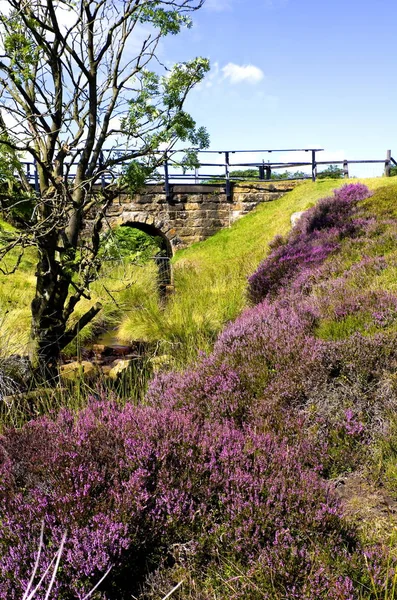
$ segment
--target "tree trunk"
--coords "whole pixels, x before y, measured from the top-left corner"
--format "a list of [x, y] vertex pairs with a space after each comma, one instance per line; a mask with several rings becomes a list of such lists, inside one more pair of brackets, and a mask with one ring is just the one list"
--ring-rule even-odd
[[[61, 352], [78, 334], [80, 330], [92, 320], [102, 307], [99, 302], [91, 307], [73, 326], [68, 328], [68, 319], [76, 304], [88, 289], [90, 281], [90, 263], [86, 264], [87, 274], [70, 295], [70, 288], [74, 274], [77, 274], [80, 268], [76, 261], [79, 249], [78, 242], [82, 227], [81, 209], [77, 208], [69, 213], [63, 228], [52, 227], [49, 233], [39, 238], [39, 258], [36, 270], [36, 291], [31, 306], [32, 321], [30, 345], [30, 359], [38, 379], [56, 382], [58, 374], [58, 365]], [[91, 235], [92, 251], [92, 265], [99, 248], [99, 232], [101, 227], [103, 210], [98, 215]], [[75, 195], [80, 201], [81, 190]], [[57, 202], [63, 206], [67, 202], [59, 202], [59, 196]]]
[[59, 235], [46, 236], [39, 251], [39, 257], [36, 274], [36, 292], [31, 306], [32, 320], [30, 358], [39, 379], [50, 380], [57, 377], [57, 369], [60, 353], [64, 346], [63, 340], [66, 330], [66, 324], [63, 312], [68, 293], [71, 278], [56, 258], [56, 249]]

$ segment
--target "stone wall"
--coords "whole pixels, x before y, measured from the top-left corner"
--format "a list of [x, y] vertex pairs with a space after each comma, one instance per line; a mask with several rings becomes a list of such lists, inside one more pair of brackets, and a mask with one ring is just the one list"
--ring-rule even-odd
[[294, 188], [300, 182], [292, 181], [266, 181], [262, 182], [233, 184], [232, 200], [227, 199], [224, 185], [172, 185], [172, 197], [168, 201], [162, 185], [148, 185], [142, 193], [132, 196], [125, 192], [121, 192], [108, 213], [110, 227], [115, 227], [119, 225], [133, 225], [150, 233], [161, 234], [166, 238], [171, 253], [175, 249], [185, 247], [209, 237], [221, 229], [229, 226], [240, 217], [248, 213], [261, 203], [275, 200]]

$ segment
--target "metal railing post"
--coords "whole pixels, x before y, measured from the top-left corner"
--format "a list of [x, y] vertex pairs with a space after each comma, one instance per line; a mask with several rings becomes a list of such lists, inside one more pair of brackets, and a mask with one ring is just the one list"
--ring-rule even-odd
[[265, 167], [262, 163], [262, 165], [259, 165], [259, 180], [264, 180], [265, 178]]
[[348, 163], [347, 159], [346, 161], [345, 159], [343, 162], [343, 174], [344, 178], [349, 178]]
[[266, 172], [266, 180], [270, 180], [271, 178], [271, 168], [270, 166], [266, 166], [265, 168]]
[[391, 150], [387, 150], [387, 155], [385, 163], [385, 169], [384, 173], [386, 177], [390, 177], [391, 167]]
[[169, 180], [168, 161], [166, 156], [165, 158], [164, 166], [165, 184], [165, 193], [167, 202], [171, 201], [171, 190]]
[[102, 190], [105, 186], [105, 176], [103, 170], [104, 161], [104, 157], [103, 152], [100, 152], [99, 159], [99, 164], [101, 171], [101, 184]]
[[232, 194], [230, 176], [230, 162], [229, 153], [227, 150], [225, 153], [225, 169], [226, 189], [226, 195], [227, 201], [231, 201], [232, 199]]
[[315, 182], [316, 180], [317, 173], [316, 154], [315, 150], [312, 150], [312, 181]]
[[37, 164], [36, 159], [34, 159], [34, 175], [35, 189], [36, 193], [39, 193], [39, 179], [38, 175]]

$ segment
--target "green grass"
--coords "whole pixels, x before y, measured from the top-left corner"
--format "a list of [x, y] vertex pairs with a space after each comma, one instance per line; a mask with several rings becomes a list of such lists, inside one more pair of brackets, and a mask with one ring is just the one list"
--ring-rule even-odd
[[[118, 329], [119, 338], [124, 342], [136, 336], [149, 340], [164, 340], [165, 352], [171, 352], [182, 365], [194, 358], [199, 350], [206, 351], [210, 349], [216, 336], [227, 322], [234, 319], [247, 304], [246, 295], [247, 279], [267, 254], [270, 241], [278, 234], [285, 235], [290, 229], [290, 218], [293, 213], [304, 210], [315, 204], [318, 199], [331, 194], [333, 189], [345, 184], [346, 180], [323, 180], [315, 183], [305, 182], [278, 200], [261, 205], [251, 213], [207, 240], [177, 253], [173, 260], [176, 292], [164, 309], [157, 302], [153, 302], [139, 313], [133, 311], [125, 315]], [[397, 190], [397, 180], [371, 179], [364, 182], [373, 190], [385, 185]]]
[[[323, 275], [313, 286], [312, 293], [320, 303], [326, 304], [329, 317], [322, 319], [317, 328], [317, 334], [320, 338], [328, 340], [339, 340], [344, 339], [357, 332], [367, 335], [373, 335], [378, 332], [395, 331], [397, 327], [395, 311], [390, 311], [390, 317], [385, 325], [379, 325], [375, 322], [373, 313], [376, 308], [376, 302], [365, 305], [342, 318], [335, 317], [333, 313], [336, 306], [348, 298], [363, 294], [369, 299], [371, 294], [396, 293], [397, 289], [397, 184], [397, 180], [384, 180], [364, 182], [375, 191], [371, 197], [360, 204], [358, 216], [373, 220], [367, 234], [345, 239], [339, 252], [326, 261], [326, 270]], [[333, 281], [339, 284], [330, 293]], [[323, 285], [323, 277], [327, 283]]]
[[[96, 301], [102, 302], [104, 308], [92, 323], [81, 332], [78, 344], [85, 344], [101, 330], [114, 329], [116, 339], [122, 343], [140, 339], [161, 342], [163, 353], [172, 355], [182, 366], [196, 357], [198, 350], [208, 351], [225, 323], [235, 318], [247, 304], [246, 295], [247, 278], [267, 254], [270, 241], [278, 234], [283, 236], [290, 230], [290, 218], [293, 213], [307, 209], [319, 199], [332, 193], [333, 189], [344, 184], [346, 180], [322, 180], [314, 183], [305, 181], [280, 199], [260, 205], [257, 209], [207, 240], [176, 253], [173, 261], [175, 292], [165, 305], [158, 299], [154, 264], [143, 267], [124, 265], [105, 267], [99, 280], [91, 288], [91, 300], [84, 299], [77, 305], [73, 320], [77, 319]], [[19, 271], [10, 276], [0, 276], [0, 314], [4, 315], [0, 323], [0, 339], [6, 340], [13, 336], [12, 348], [14, 353], [24, 353], [28, 339], [30, 322], [30, 304], [33, 297], [35, 280], [34, 273], [35, 255], [32, 249], [24, 255]], [[368, 210], [380, 211], [391, 218], [396, 210], [397, 204], [390, 201], [390, 191], [397, 192], [397, 178], [362, 180], [373, 190], [381, 188], [377, 196], [366, 201]], [[380, 240], [376, 252], [385, 251], [385, 240]], [[389, 250], [393, 253], [393, 240], [388, 240]], [[381, 277], [389, 277], [392, 284], [392, 273]], [[76, 352], [75, 343], [69, 350]], [[12, 266], [13, 255], [9, 261]]]

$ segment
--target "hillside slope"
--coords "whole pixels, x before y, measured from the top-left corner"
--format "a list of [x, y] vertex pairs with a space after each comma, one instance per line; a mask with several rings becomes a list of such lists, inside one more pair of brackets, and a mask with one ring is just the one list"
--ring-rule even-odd
[[[303, 183], [280, 199], [260, 206], [253, 212], [233, 224], [231, 228], [223, 230], [207, 240], [177, 253], [174, 258], [175, 294], [164, 309], [154, 297], [142, 302], [138, 310], [130, 311], [123, 316], [118, 331], [118, 337], [124, 341], [138, 338], [166, 341], [166, 352], [178, 357], [178, 363], [183, 365], [188, 359], [196, 357], [196, 349], [208, 351], [224, 325], [235, 318], [247, 304], [246, 290], [248, 277], [256, 268], [268, 251], [269, 244], [275, 235], [285, 235], [291, 227], [291, 215], [312, 206], [318, 199], [328, 195], [335, 188], [347, 183], [342, 180], [325, 180]], [[392, 194], [397, 188], [397, 179], [377, 179], [363, 180], [372, 191], [385, 185]]]
[[[397, 250], [396, 183], [380, 181], [371, 190], [358, 182], [340, 188], [309, 209], [290, 233], [275, 237], [250, 278], [246, 298], [252, 304], [223, 329], [210, 353], [201, 356], [186, 370], [157, 374], [143, 404], [122, 403], [99, 390], [82, 411], [61, 410], [59, 414], [34, 420], [19, 430], [7, 429], [0, 440], [1, 497], [0, 544], [0, 599], [21, 595], [35, 559], [41, 521], [45, 523], [47, 540], [40, 568], [44, 569], [65, 530], [69, 531], [56, 590], [60, 597], [84, 596], [109, 566], [113, 568], [98, 593], [98, 598], [116, 600], [133, 596], [145, 600], [164, 596], [172, 588], [175, 599], [208, 600], [395, 600], [397, 565], [395, 538], [397, 495], [397, 381], [397, 293], [395, 281]], [[198, 248], [208, 260], [216, 240]], [[314, 193], [293, 207], [312, 202], [317, 190], [307, 187]], [[225, 243], [224, 254], [230, 258], [234, 250]], [[259, 210], [277, 211], [276, 204]], [[287, 216], [281, 216], [287, 232]]]
[[[259, 206], [255, 211], [236, 222], [230, 229], [223, 230], [209, 239], [177, 253], [173, 261], [176, 292], [164, 308], [157, 295], [154, 265], [140, 266], [125, 264], [104, 266], [100, 279], [91, 286], [91, 299], [83, 299], [77, 306], [73, 318], [75, 322], [95, 302], [100, 301], [104, 307], [93, 323], [81, 332], [80, 344], [90, 339], [98, 329], [113, 329], [115, 341], [124, 342], [139, 339], [165, 341], [164, 351], [173, 355], [181, 365], [197, 355], [197, 350], [209, 350], [223, 325], [236, 317], [247, 304], [245, 291], [247, 278], [255, 269], [266, 253], [270, 242], [276, 234], [284, 235], [290, 228], [290, 217], [294, 212], [303, 211], [346, 181], [324, 180], [315, 183], [305, 182], [279, 200]], [[30, 324], [30, 304], [34, 294], [34, 251], [27, 251], [19, 269], [13, 276], [0, 275], [0, 355], [8, 350], [21, 354], [26, 353]], [[378, 179], [365, 181], [372, 190], [384, 185], [391, 190], [397, 186], [396, 179]]]

